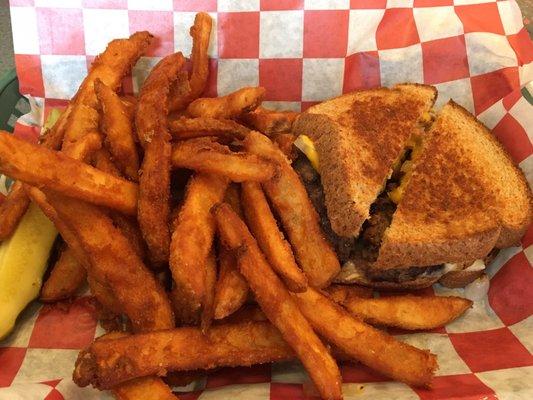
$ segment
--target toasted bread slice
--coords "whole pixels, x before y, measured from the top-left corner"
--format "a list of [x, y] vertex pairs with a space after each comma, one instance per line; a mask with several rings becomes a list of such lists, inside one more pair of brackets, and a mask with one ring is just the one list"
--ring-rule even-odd
[[401, 84], [392, 89], [383, 88], [355, 92], [335, 98], [312, 107], [300, 116], [293, 126], [293, 132], [309, 136], [313, 141], [319, 155], [319, 170], [325, 193], [325, 202], [328, 216], [333, 230], [338, 236], [353, 237], [358, 235], [364, 221], [368, 218], [370, 206], [382, 190], [392, 172], [393, 166], [405, 151], [406, 143], [413, 133], [421, 129], [421, 122], [426, 118], [434, 103], [437, 93], [436, 89], [431, 86], [415, 84]]
[[469, 113], [451, 100], [442, 110], [428, 133], [422, 152], [414, 162], [413, 170], [403, 196], [393, 217], [391, 225], [385, 232], [377, 261], [371, 269], [385, 269], [432, 265], [484, 258], [493, 247], [505, 247], [516, 243], [527, 229], [532, 217], [531, 195], [523, 174], [514, 164], [498, 142], [487, 129]]

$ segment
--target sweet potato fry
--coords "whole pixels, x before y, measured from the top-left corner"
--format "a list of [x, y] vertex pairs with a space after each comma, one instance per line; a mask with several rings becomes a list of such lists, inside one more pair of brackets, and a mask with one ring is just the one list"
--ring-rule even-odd
[[133, 33], [128, 39], [117, 39], [110, 41], [104, 52], [97, 56], [91, 66], [89, 73], [82, 83], [78, 91], [73, 100], [75, 106], [82, 104], [96, 109], [98, 102], [94, 89], [94, 82], [99, 78], [103, 83], [114, 91], [118, 89], [122, 82], [122, 78], [131, 71], [131, 68], [148, 47], [153, 37], [150, 33], [146, 31]]
[[206, 267], [206, 274], [205, 293], [204, 297], [202, 310], [201, 315], [201, 328], [204, 333], [210, 328], [214, 315], [214, 306], [215, 286], [217, 279], [217, 264], [215, 255], [213, 249], [207, 258]]
[[13, 184], [8, 194], [5, 199], [0, 205], [0, 241], [3, 241], [10, 237], [17, 227], [20, 220], [27, 210], [30, 201], [25, 192], [23, 183], [19, 181], [13, 182]]
[[[106, 316], [106, 320], [109, 321], [123, 314], [123, 309], [113, 292], [108, 285], [104, 282], [99, 281], [98, 279], [89, 273], [88, 272], [87, 279], [91, 294], [96, 298], [105, 312]], [[89, 266], [89, 271], [91, 271]]]
[[252, 129], [256, 130], [269, 136], [276, 133], [286, 132], [290, 132], [294, 121], [299, 114], [299, 113], [292, 111], [277, 111], [264, 108], [260, 106], [255, 109], [254, 111], [243, 114], [241, 120]]
[[114, 163], [111, 158], [110, 154], [104, 147], [96, 152], [93, 156], [93, 163], [95, 167], [103, 172], [110, 174], [117, 177], [122, 177], [121, 173], [118, 168]]
[[149, 258], [153, 266], [157, 268], [165, 264], [169, 257], [170, 232], [168, 227], [170, 212], [170, 177], [171, 137], [167, 127], [167, 117], [168, 111], [166, 106], [170, 84], [175, 80], [178, 72], [184, 64], [184, 59], [181, 53], [175, 53], [163, 58], [153, 69], [141, 88], [136, 116], [137, 133], [141, 142], [145, 147], [145, 151], [142, 166], [142, 174], [139, 180], [138, 221], [148, 248]]
[[364, 323], [352, 316], [344, 309], [310, 286], [307, 291], [293, 294], [302, 313], [318, 333], [348, 355], [377, 371], [396, 380], [417, 386], [428, 386], [437, 367], [436, 357], [428, 351], [421, 350], [396, 340], [391, 336]]
[[311, 202], [304, 187], [297, 174], [292, 168], [283, 153], [265, 136], [256, 132], [251, 132], [244, 140], [246, 150], [252, 153], [276, 162], [278, 166], [278, 172], [274, 178], [263, 184], [263, 188], [280, 218], [298, 262], [308, 279], [311, 286], [320, 288], [327, 286], [340, 270], [340, 265], [336, 255], [331, 246], [327, 241], [320, 227], [318, 215]]
[[43, 133], [39, 139], [39, 144], [49, 149], [54, 150], [58, 150], [61, 148], [65, 134], [67, 123], [73, 107], [70, 103], [61, 113], [61, 114], [52, 127]]
[[341, 302], [342, 305], [351, 313], [366, 322], [374, 325], [387, 326], [392, 326], [410, 330], [422, 330], [431, 329], [443, 326], [454, 320], [464, 313], [472, 305], [472, 301], [467, 299], [453, 296], [447, 297], [430, 296], [423, 297], [408, 295], [403, 296], [398, 296], [374, 298], [362, 298], [352, 297]]
[[78, 261], [73, 252], [70, 248], [66, 248], [61, 253], [57, 261], [53, 266], [49, 276], [43, 285], [40, 296], [41, 302], [55, 302], [73, 297], [86, 280], [86, 270]]
[[[249, 292], [248, 284], [238, 269], [237, 260], [234, 254], [219, 243], [218, 250], [219, 273], [217, 282], [215, 286], [214, 313], [214, 318], [218, 320], [225, 318], [232, 314], [242, 306], [248, 298]], [[243, 213], [240, 197], [240, 190], [239, 185], [235, 183], [231, 183], [228, 187], [225, 194], [224, 199], [242, 219]]]
[[85, 162], [89, 159], [100, 149], [102, 145], [102, 141], [99, 133], [95, 132], [89, 132], [82, 137], [77, 141], [68, 143], [63, 149], [63, 153], [67, 154], [68, 156], [77, 160]]
[[193, 100], [199, 97], [204, 91], [206, 86], [209, 73], [209, 61], [207, 52], [208, 50], [212, 24], [211, 18], [207, 13], [201, 12], [196, 14], [193, 26], [190, 29], [190, 33], [193, 43], [191, 57], [192, 68], [189, 80], [189, 90], [186, 95], [180, 94], [179, 89], [173, 87], [169, 99], [169, 108], [171, 111], [182, 110]]
[[290, 347], [286, 344], [276, 328], [267, 322], [257, 322], [214, 326], [204, 335], [199, 328], [187, 327], [170, 330], [138, 334], [116, 339], [95, 342], [79, 354], [73, 377], [74, 381], [81, 386], [92, 385], [100, 389], [106, 389], [131, 379], [158, 374], [162, 371], [209, 369], [221, 366], [243, 366], [292, 359], [294, 354]]
[[81, 162], [73, 159], [59, 152], [52, 151], [40, 146], [31, 144], [23, 140], [14, 137], [6, 132], [0, 131], [0, 172], [34, 186], [42, 187], [95, 204], [111, 208], [131, 215], [135, 213], [137, 208], [137, 185], [128, 181], [111, 176]]
[[271, 140], [275, 143], [286, 156], [290, 160], [296, 159], [297, 155], [296, 149], [293, 145], [296, 138], [296, 136], [290, 133], [280, 133], [271, 135]]
[[254, 239], [243, 222], [228, 204], [222, 203], [213, 209], [218, 231], [224, 245], [237, 253], [239, 268], [242, 274], [248, 282], [256, 300], [267, 317], [280, 331], [282, 336], [293, 349], [311, 377], [323, 399], [342, 399], [341, 378], [337, 364], [324, 345], [316, 335], [306, 319], [283, 284], [270, 267]]
[[[125, 96], [120, 96], [120, 99], [127, 116], [133, 125], [134, 122], [137, 103], [137, 99], [135, 96], [131, 95], [123, 95]], [[137, 140], [137, 138], [134, 134], [134, 140]]]
[[65, 241], [73, 255], [84, 268], [89, 268], [89, 260], [81, 243], [77, 235], [74, 231], [58, 214], [54, 207], [49, 203], [45, 194], [40, 189], [28, 185], [24, 185], [24, 189], [33, 202], [37, 204], [46, 216], [53, 222], [57, 229], [61, 234], [62, 239]]
[[82, 104], [73, 106], [73, 107], [65, 127], [65, 134], [62, 146], [62, 151], [71, 157], [70, 150], [75, 143], [89, 134], [99, 134], [99, 117], [98, 112], [95, 108]]
[[113, 394], [117, 400], [180, 400], [176, 395], [175, 396], [169, 386], [159, 377], [152, 376], [150, 377], [146, 377], [134, 379], [117, 386], [112, 389]]
[[136, 331], [145, 331], [157, 329], [167, 329], [175, 326], [169, 301], [163, 289], [152, 274], [144, 265], [121, 232], [114, 226], [110, 218], [98, 208], [87, 203], [52, 193], [46, 193], [47, 200], [57, 213], [76, 234], [83, 247], [90, 262], [89, 274], [101, 283], [106, 284], [111, 288], [119, 303], [122, 310], [130, 319]]
[[[31, 199], [40, 207], [43, 212], [54, 224], [64, 240], [67, 244], [69, 249], [72, 253], [78, 262], [78, 267], [82, 268], [87, 271], [87, 279], [91, 292], [96, 298], [106, 309], [110, 310], [115, 314], [120, 314], [122, 311], [115, 296], [107, 286], [99, 281], [93, 276], [91, 276], [91, 271], [89, 258], [84, 249], [79, 237], [73, 228], [70, 227], [64, 219], [60, 217], [55, 209], [49, 202], [45, 194], [37, 188], [25, 185], [25, 189]], [[67, 277], [61, 277], [61, 279], [71, 279]]]
[[226, 191], [224, 198], [224, 202], [228, 203], [231, 207], [239, 216], [239, 217], [243, 218], [244, 212], [242, 207], [241, 198], [241, 194], [240, 185], [236, 183], [230, 183]]
[[[141, 259], [145, 260], [147, 251], [145, 243], [137, 221], [135, 218], [115, 212], [109, 214], [114, 224], [122, 232], [129, 242], [133, 249]], [[95, 167], [105, 172], [118, 177], [122, 177], [121, 173], [111, 159], [110, 153], [105, 149], [100, 149], [94, 156], [94, 161]]]
[[0, 193], [0, 206], [6, 199], [6, 195], [5, 195], [2, 193]]
[[261, 322], [268, 321], [268, 319], [263, 312], [260, 307], [255, 304], [246, 304], [234, 313], [216, 323], [223, 324], [250, 322]]
[[[112, 388], [112, 393], [117, 400], [137, 400], [141, 399], [146, 400], [180, 400], [172, 392], [168, 385], [159, 377], [151, 376], [153, 377], [145, 377], [134, 379], [116, 386]], [[96, 339], [98, 341], [117, 339], [129, 336], [126, 332], [110, 332]]]
[[242, 185], [242, 203], [247, 223], [257, 242], [275, 272], [279, 275], [290, 290], [298, 292], [305, 291], [307, 286], [307, 279], [296, 263], [290, 246], [279, 229], [274, 216], [271, 211], [266, 198], [259, 184], [252, 182], [244, 182]]
[[102, 110], [101, 117], [101, 124], [105, 138], [105, 142], [106, 146], [114, 158], [115, 162], [125, 176], [133, 181], [138, 181], [139, 160], [136, 146], [133, 135], [132, 123], [121, 100], [116, 93], [104, 84], [101, 80], [97, 79], [94, 85], [95, 91]]
[[172, 167], [192, 169], [198, 172], [215, 174], [224, 176], [235, 182], [251, 181], [260, 182], [270, 179], [275, 174], [275, 169], [273, 164], [253, 154], [241, 153], [232, 152], [228, 147], [221, 144], [210, 138], [197, 138], [179, 142], [173, 146], [172, 153]]
[[[20, 220], [26, 212], [29, 205], [29, 200], [21, 182], [15, 182], [12, 186], [4, 202], [0, 203], [0, 242], [12, 235]], [[61, 148], [65, 132], [66, 123], [72, 107], [69, 105], [61, 114], [53, 126], [40, 137], [40, 145], [51, 150], [57, 150]]]
[[263, 87], [244, 87], [234, 92], [222, 97], [214, 98], [200, 98], [192, 102], [187, 108], [188, 115], [195, 117], [224, 118], [235, 118], [246, 112], [251, 111], [257, 107], [261, 103], [266, 91]]
[[220, 245], [218, 256], [219, 258], [219, 275], [215, 287], [214, 310], [214, 318], [218, 320], [233, 314], [236, 311], [245, 303], [248, 297], [249, 288], [246, 281], [238, 269], [237, 260], [234, 254]]
[[132, 248], [139, 257], [140, 259], [144, 260], [146, 257], [146, 244], [143, 239], [142, 234], [138, 225], [137, 221], [132, 217], [128, 216], [118, 213], [109, 213], [114, 225], [119, 229], [128, 241]]
[[169, 129], [171, 132], [174, 139], [178, 140], [182, 140], [199, 137], [210, 136], [218, 136], [224, 138], [230, 138], [243, 139], [249, 131], [249, 129], [232, 120], [228, 119], [200, 118], [188, 118], [182, 116], [169, 121]]
[[336, 285], [331, 285], [324, 289], [324, 291], [331, 299], [337, 303], [342, 304], [346, 301], [354, 297], [361, 298], [373, 298], [373, 290], [362, 286], [352, 285], [346, 285], [334, 284]]
[[173, 298], [175, 307], [176, 318], [183, 323], [191, 323], [197, 320], [199, 311], [203, 304], [206, 291], [206, 264], [209, 253], [212, 248], [215, 231], [215, 223], [210, 211], [211, 207], [222, 200], [228, 184], [226, 179], [213, 175], [199, 174], [192, 177], [187, 187], [184, 202], [175, 221], [170, 250], [170, 258], [169, 262], [175, 287]]

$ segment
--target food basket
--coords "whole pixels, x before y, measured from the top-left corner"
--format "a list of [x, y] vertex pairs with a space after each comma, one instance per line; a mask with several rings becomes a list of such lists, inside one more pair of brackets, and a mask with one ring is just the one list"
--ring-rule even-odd
[[[190, 41], [186, 33], [196, 11], [208, 11], [216, 21], [216, 39], [210, 52], [212, 73], [208, 95], [224, 95], [244, 85], [267, 87], [267, 106], [300, 111], [320, 101], [356, 89], [412, 81], [436, 85], [440, 93], [438, 108], [451, 97], [467, 108], [494, 132], [532, 182], [533, 176], [533, 108], [527, 82], [533, 79], [533, 49], [515, 1], [424, 0], [246, 1], [231, 0], [181, 1], [123, 1], [79, 0], [71, 9], [51, 0], [29, 1], [11, 0], [17, 70], [24, 96], [31, 95], [33, 116], [41, 116], [70, 97], [87, 71], [87, 66], [110, 38], [127, 36], [130, 31], [149, 29], [160, 38], [156, 47], [138, 62], [124, 84], [127, 91], [136, 91], [148, 71], [160, 57], [178, 49], [190, 53]], [[440, 369], [430, 390], [415, 388], [388, 379], [359, 364], [341, 364], [345, 399], [533, 399], [533, 275], [530, 261], [533, 256], [533, 232], [531, 228], [519, 246], [501, 252], [487, 271], [492, 282], [487, 296], [478, 299], [466, 315], [442, 329], [411, 334], [395, 330], [390, 333], [413, 345], [430, 350], [439, 357]], [[32, 303], [20, 318], [13, 334], [0, 343], [0, 400], [19, 398], [36, 399], [107, 399], [111, 394], [77, 386], [70, 379], [78, 352], [105, 331], [97, 324], [95, 307], [88, 296], [83, 296], [62, 307]], [[205, 375], [187, 387], [174, 388], [181, 399], [289, 400], [307, 398], [308, 377], [298, 361], [245, 368], [224, 368]], [[12, 131], [14, 119], [23, 114], [16, 75], [13, 70], [0, 83], [0, 128]], [[15, 126], [15, 134], [21, 134], [44, 119], [27, 116]], [[465, 295], [464, 290], [438, 287], [424, 291], [425, 295]], [[37, 28], [26, 34], [29, 18], [38, 20]]]

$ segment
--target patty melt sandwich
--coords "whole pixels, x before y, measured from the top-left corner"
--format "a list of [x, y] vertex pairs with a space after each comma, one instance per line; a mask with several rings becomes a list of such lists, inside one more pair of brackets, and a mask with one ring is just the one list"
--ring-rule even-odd
[[491, 132], [464, 108], [450, 100], [435, 117], [433, 107], [438, 91], [432, 86], [413, 84], [400, 84], [391, 89], [383, 88], [353, 92], [311, 107], [294, 124], [293, 131], [300, 136], [296, 143], [306, 156], [300, 155], [294, 164], [321, 218], [322, 229], [335, 248], [343, 267], [336, 281], [380, 288], [413, 289], [426, 287], [438, 281], [456, 287], [468, 284], [480, 275], [497, 250], [517, 244], [531, 222], [533, 212], [530, 189], [523, 175]]

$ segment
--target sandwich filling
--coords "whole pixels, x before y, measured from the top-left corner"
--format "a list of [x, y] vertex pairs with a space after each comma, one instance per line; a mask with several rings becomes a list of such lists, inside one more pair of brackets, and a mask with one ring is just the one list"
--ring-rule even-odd
[[373, 273], [369, 266], [377, 257], [383, 234], [391, 222], [396, 206], [388, 194], [401, 184], [395, 179], [401, 178], [400, 174], [393, 174], [387, 184], [386, 188], [371, 207], [371, 216], [364, 224], [359, 238], [351, 237], [342, 237], [333, 232], [327, 213], [323, 188], [320, 181], [320, 176], [309, 160], [303, 153], [299, 152], [298, 157], [293, 163], [293, 167], [299, 175], [320, 218], [320, 224], [329, 242], [333, 245], [343, 267], [341, 277], [346, 279], [350, 275], [357, 280], [380, 282], [402, 283], [422, 278], [432, 278], [437, 279], [445, 273], [448, 268], [443, 265], [384, 270]]

